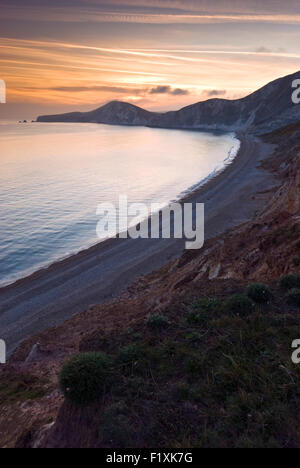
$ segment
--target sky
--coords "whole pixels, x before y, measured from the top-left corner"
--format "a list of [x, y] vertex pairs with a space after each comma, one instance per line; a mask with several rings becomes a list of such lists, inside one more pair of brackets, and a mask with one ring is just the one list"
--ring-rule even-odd
[[0, 120], [33, 119], [42, 114], [79, 110], [84, 111], [93, 109], [111, 100], [127, 101], [150, 110], [160, 111], [180, 108], [198, 101], [216, 97], [236, 99], [244, 96], [276, 78], [295, 72], [300, 69], [300, 0], [294, 0], [193, 0], [0, 0], [0, 80], [5, 80], [7, 91], [7, 104], [0, 104]]

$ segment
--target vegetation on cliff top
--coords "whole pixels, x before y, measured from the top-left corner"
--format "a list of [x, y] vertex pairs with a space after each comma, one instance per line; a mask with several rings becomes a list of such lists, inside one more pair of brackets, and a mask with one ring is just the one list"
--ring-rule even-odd
[[[101, 392], [92, 412], [89, 406], [79, 411], [81, 424], [85, 413], [90, 417], [86, 436], [92, 446], [123, 447], [292, 447], [300, 446], [299, 416], [296, 410], [300, 403], [300, 367], [291, 362], [292, 341], [300, 337], [300, 321], [299, 308], [287, 304], [284, 292], [276, 285], [271, 288], [253, 286], [247, 289], [238, 287], [227, 296], [216, 287], [215, 296], [205, 297], [193, 294], [182, 303], [175, 303], [160, 315], [151, 316], [118, 336], [104, 336], [101, 330], [82, 340], [81, 347], [82, 352], [102, 353], [104, 349], [111, 360], [112, 383], [105, 393]], [[253, 291], [268, 291], [268, 302], [258, 300], [256, 304], [243, 293]], [[71, 361], [74, 374], [81, 389], [81, 378], [73, 364], [87, 354], [82, 354]], [[76, 429], [76, 409], [68, 422], [71, 431]]]

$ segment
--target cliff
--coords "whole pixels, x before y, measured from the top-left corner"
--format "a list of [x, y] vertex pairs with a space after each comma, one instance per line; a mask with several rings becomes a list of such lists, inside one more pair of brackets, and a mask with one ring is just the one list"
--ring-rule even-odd
[[236, 100], [212, 99], [185, 107], [177, 111], [162, 113], [154, 113], [125, 102], [113, 101], [93, 111], [84, 113], [79, 112], [75, 113], [38, 117], [37, 122], [84, 122], [120, 125], [145, 126], [164, 128], [175, 128], [232, 131], [250, 131], [261, 134], [292, 123], [300, 119], [300, 106], [292, 103], [293, 81], [300, 78], [300, 72], [276, 80], [244, 98]]

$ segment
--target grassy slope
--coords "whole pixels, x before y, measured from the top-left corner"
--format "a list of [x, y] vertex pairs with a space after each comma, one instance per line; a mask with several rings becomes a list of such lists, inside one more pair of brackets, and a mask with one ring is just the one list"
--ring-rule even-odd
[[297, 410], [300, 403], [300, 367], [291, 362], [291, 342], [300, 336], [300, 309], [287, 306], [283, 293], [276, 284], [272, 285], [273, 298], [266, 305], [254, 305], [252, 311], [244, 317], [227, 305], [226, 298], [233, 293], [243, 293], [244, 285], [230, 281], [217, 281], [208, 296], [203, 296], [203, 291], [208, 289], [205, 284], [186, 292], [186, 297], [177, 297], [164, 313], [169, 322], [156, 331], [148, 327], [147, 319], [126, 330], [120, 335], [103, 334], [102, 330], [84, 338], [81, 343], [81, 351], [105, 351], [114, 359], [113, 376], [113, 385], [99, 401], [86, 408], [77, 408], [68, 403], [64, 404], [50, 442], [57, 446], [161, 447], [300, 447], [299, 416]]

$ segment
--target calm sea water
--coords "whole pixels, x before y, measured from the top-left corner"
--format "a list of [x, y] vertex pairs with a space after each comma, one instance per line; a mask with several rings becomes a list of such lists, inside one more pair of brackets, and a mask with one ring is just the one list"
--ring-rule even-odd
[[178, 198], [185, 191], [204, 181], [228, 164], [238, 151], [239, 142], [232, 134], [218, 135], [200, 132], [83, 124], [2, 124], [0, 126], [0, 285], [7, 284], [55, 261], [94, 244], [98, 241], [96, 227], [99, 218], [96, 214], [97, 204], [104, 202], [116, 202], [119, 195], [127, 195], [130, 202], [160, 203], [164, 204]]

